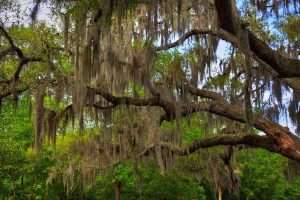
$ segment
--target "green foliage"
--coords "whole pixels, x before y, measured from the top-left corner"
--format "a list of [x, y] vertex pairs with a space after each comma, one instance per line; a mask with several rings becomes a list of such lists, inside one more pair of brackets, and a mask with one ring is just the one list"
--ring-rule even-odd
[[62, 111], [67, 105], [67, 101], [58, 101], [52, 96], [46, 96], [44, 100], [44, 107], [50, 110], [53, 110], [57, 112]]
[[[183, 141], [186, 143], [190, 143], [194, 141], [195, 139], [199, 139], [205, 135], [203, 127], [207, 121], [205, 117], [198, 114], [195, 114], [190, 117], [185, 119], [181, 119], [179, 123], [180, 125], [180, 130], [183, 134], [182, 133]], [[163, 124], [161, 126], [162, 133], [163, 132], [167, 134], [170, 133], [170, 134], [174, 134], [174, 132], [177, 127], [176, 122], [163, 122]]]
[[283, 194], [286, 200], [287, 199], [292, 200], [296, 200], [300, 199], [300, 178], [298, 177], [297, 179], [287, 184], [285, 191], [284, 189], [284, 194]]
[[32, 199], [36, 200], [41, 199], [54, 199], [52, 198], [48, 198], [48, 192], [46, 182], [48, 175], [50, 167], [52, 167], [54, 163], [54, 158], [52, 153], [47, 151], [43, 151], [37, 154], [38, 153], [30, 154], [33, 156], [28, 156], [25, 146], [18, 142], [12, 139], [5, 139], [1, 138], [0, 141], [0, 199]]
[[206, 200], [205, 192], [203, 188], [195, 179], [181, 175], [175, 172], [171, 172], [164, 176], [162, 176], [154, 165], [141, 166], [135, 170], [131, 163], [126, 165], [118, 165], [116, 169], [118, 173], [116, 174], [111, 172], [103, 176], [98, 176], [96, 184], [93, 188], [95, 192], [94, 198], [101, 200], [103, 199], [112, 200], [114, 199], [114, 181], [111, 180], [117, 180], [121, 182], [121, 198], [128, 200], [151, 200], [155, 199], [168, 200], [183, 200], [187, 199], [196, 200]]
[[11, 140], [18, 142], [21, 146], [25, 145], [26, 146], [30, 145], [32, 141], [32, 126], [29, 108], [29, 102], [23, 98], [18, 102], [17, 108], [15, 107], [15, 103], [9, 100], [9, 101], [4, 102], [2, 106], [1, 105], [0, 116], [0, 139]]
[[172, 78], [179, 80], [183, 77], [182, 71], [181, 64], [183, 61], [183, 57], [180, 53], [179, 50], [175, 50], [171, 51], [162, 53], [159, 53], [155, 62], [155, 73], [153, 77], [158, 80], [163, 79], [170, 83]]
[[300, 177], [298, 177], [296, 181], [289, 183], [285, 178], [283, 172], [286, 166], [286, 160], [279, 156], [262, 150], [256, 150], [258, 151], [240, 153], [239, 158], [241, 175], [240, 173], [241, 180], [240, 197], [243, 200], [255, 200], [259, 198], [261, 200], [284, 200], [297, 199], [299, 198], [300, 186], [297, 182], [299, 183]]
[[133, 185], [135, 180], [134, 179], [134, 175], [133, 166], [131, 165], [118, 164], [115, 168], [114, 171], [114, 176], [112, 180], [113, 183], [117, 182], [126, 183], [126, 185], [131, 186]]
[[11, 196], [15, 196], [21, 184], [24, 172], [25, 158], [24, 150], [21, 145], [11, 139], [5, 139], [1, 138], [0, 141], [0, 199], [1, 199], [6, 196], [8, 197]]
[[[28, 147], [32, 142], [32, 129], [28, 112], [28, 102], [22, 99], [19, 103], [19, 109], [15, 111], [11, 102], [5, 102], [1, 114], [0, 162], [0, 199], [18, 200], [22, 199], [27, 200], [32, 199], [55, 200], [87, 199], [92, 200], [114, 199], [116, 183], [121, 183], [121, 199], [132, 200], [138, 199], [145, 200], [161, 199], [166, 200], [183, 200], [187, 199], [196, 200], [214, 199], [213, 186], [206, 178], [207, 170], [202, 170], [204, 159], [196, 154], [188, 157], [183, 157], [177, 162], [185, 163], [184, 167], [175, 166], [163, 176], [159, 172], [156, 166], [148, 162], [138, 166], [130, 162], [117, 164], [112, 168], [107, 169], [103, 174], [97, 176], [95, 183], [83, 185], [79, 177], [71, 190], [67, 190], [63, 181], [64, 169], [72, 162], [80, 163], [81, 155], [74, 155], [70, 149], [71, 145], [78, 140], [89, 141], [94, 135], [89, 133], [82, 136], [72, 133], [58, 137], [56, 147], [45, 146], [41, 152], [35, 151]], [[287, 160], [277, 155], [261, 150], [238, 152], [234, 169], [240, 180], [240, 189], [236, 195], [224, 193], [223, 199], [234, 200], [238, 199], [245, 200], [298, 200], [300, 196], [300, 177], [296, 177], [291, 181], [287, 181], [284, 175], [284, 171], [287, 166]], [[206, 121], [204, 117], [196, 115], [181, 121], [181, 129], [184, 133], [184, 142], [189, 143], [196, 139], [201, 138], [204, 134], [201, 128]], [[162, 131], [167, 132], [175, 128], [176, 123], [163, 123]], [[183, 172], [198, 171], [201, 179], [196, 178], [192, 174]], [[51, 178], [53, 171], [57, 172], [58, 176]], [[79, 173], [74, 175], [80, 177]]]

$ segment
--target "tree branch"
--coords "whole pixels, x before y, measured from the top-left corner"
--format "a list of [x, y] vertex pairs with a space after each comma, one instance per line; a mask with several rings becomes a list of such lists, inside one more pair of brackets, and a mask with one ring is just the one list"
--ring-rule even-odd
[[[281, 126], [280, 125], [258, 115], [254, 115], [253, 121], [251, 125], [267, 134], [268, 137], [272, 139], [281, 150], [283, 152], [290, 157], [293, 157], [294, 160], [300, 161], [300, 141], [298, 137], [291, 133], [288, 129]], [[186, 116], [192, 113], [197, 112], [209, 112], [221, 116], [225, 117], [232, 120], [244, 123], [246, 122], [244, 115], [244, 111], [241, 106], [237, 105], [232, 105], [223, 101], [224, 102], [215, 101], [210, 102], [206, 102], [194, 103], [185, 107], [182, 112], [182, 116]]]
[[[201, 90], [197, 88], [192, 88], [192, 86], [187, 87], [191, 93], [197, 96], [214, 99], [212, 100], [214, 101], [196, 102], [188, 104], [183, 104], [180, 110], [180, 116], [187, 116], [193, 113], [198, 112], [210, 112], [210, 113], [225, 117], [232, 120], [244, 123], [246, 122], [245, 117], [243, 106], [237, 104], [233, 105], [225, 101], [225, 99], [221, 99], [221, 96], [217, 93], [211, 91]], [[255, 115], [251, 125], [267, 134], [267, 136], [273, 140], [285, 153], [296, 160], [300, 161], [300, 148], [299, 150], [300, 143], [299, 139], [295, 136], [287, 129], [259, 115]], [[176, 107], [170, 102], [164, 101], [160, 98], [152, 98], [144, 99], [129, 97], [116, 97], [110, 94], [99, 89], [93, 89], [95, 93], [100, 95], [108, 101], [116, 105], [121, 105], [148, 106], [155, 106], [162, 107], [166, 111], [166, 115], [162, 117], [162, 120], [171, 120], [175, 119]]]
[[187, 82], [185, 82], [185, 86], [188, 91], [193, 95], [198, 96], [205, 98], [212, 99], [212, 100], [221, 101], [221, 102], [224, 101], [224, 97], [221, 95], [215, 92], [207, 90], [201, 89], [196, 88], [192, 86], [192, 85]]
[[115, 105], [124, 105], [143, 106], [155, 106], [163, 108], [165, 112], [169, 115], [175, 116], [175, 111], [174, 106], [171, 102], [167, 102], [167, 101], [161, 99], [160, 96], [156, 96], [151, 98], [144, 99], [132, 97], [118, 97], [114, 96], [111, 94], [102, 90], [99, 88], [89, 88], [90, 91], [95, 92], [95, 94], [102, 96], [104, 99], [111, 103]]
[[0, 26], [0, 30], [5, 38], [6, 38], [10, 45], [14, 52], [15, 51], [17, 55], [20, 59], [22, 59], [24, 58], [24, 55], [21, 49], [15, 45], [14, 41], [13, 40], [5, 29], [4, 27]]
[[11, 46], [9, 49], [5, 50], [2, 52], [0, 52], [0, 58], [7, 55], [7, 54], [11, 52], [15, 52], [20, 60], [20, 62], [13, 76], [9, 81], [10, 82], [14, 82], [18, 81], [20, 74], [24, 66], [30, 62], [42, 62], [43, 60], [42, 58], [38, 57], [29, 57], [25, 56], [23, 52], [20, 48], [16, 46], [12, 38], [8, 33], [3, 26], [0, 26], [0, 30], [10, 45]]
[[255, 36], [256, 35], [249, 30], [249, 41], [250, 51], [244, 48], [243, 47], [240, 35], [241, 30], [245, 29], [242, 24], [239, 18], [234, 0], [222, 1], [224, 0], [215, 0], [215, 4], [218, 15], [219, 23], [219, 30], [200, 30], [194, 29], [184, 34], [176, 41], [167, 45], [155, 48], [158, 51], [167, 50], [173, 48], [182, 44], [187, 39], [191, 37], [196, 35], [209, 34], [216, 36], [224, 40], [230, 42], [234, 46], [240, 49], [244, 53], [254, 58], [258, 63], [262, 64], [262, 66], [272, 70], [272, 75], [278, 77], [282, 79], [295, 91], [299, 93], [300, 85], [294, 83], [299, 81], [297, 80], [286, 79], [289, 78], [300, 78], [300, 60], [287, 57], [274, 50], [270, 47], [266, 43]]
[[0, 92], [0, 100], [11, 95], [18, 94], [20, 94], [24, 92], [29, 89], [27, 86], [22, 88], [17, 88], [9, 90], [2, 92]]
[[220, 146], [226, 146], [231, 145], [229, 146], [245, 145], [249, 147], [257, 148], [261, 148], [267, 150], [271, 152], [277, 153], [290, 159], [299, 161], [299, 157], [297, 160], [293, 154], [288, 153], [274, 142], [271, 138], [264, 136], [255, 135], [251, 134], [243, 135], [235, 135], [237, 134], [232, 135], [220, 135], [212, 137], [195, 140], [193, 143], [182, 148], [177, 146], [175, 146], [169, 143], [162, 142], [159, 144], [154, 144], [149, 146], [149, 147], [139, 154], [139, 156], [143, 156], [147, 155], [152, 151], [154, 151], [154, 148], [158, 145], [163, 148], [169, 149], [173, 153], [177, 155], [184, 156], [189, 155], [200, 150], [200, 149], [213, 147]]
[[182, 35], [179, 39], [172, 43], [168, 44], [164, 46], [156, 47], [155, 51], [161, 51], [170, 49], [178, 46], [184, 43], [185, 41], [186, 40], [193, 36], [197, 35], [201, 35], [210, 34], [215, 35], [215, 33], [213, 31], [209, 30], [202, 30], [194, 29]]
[[[236, 135], [237, 134], [232, 135], [228, 134], [230, 135], [219, 135], [212, 137], [199, 139], [194, 141], [190, 144], [182, 148], [169, 143], [163, 142], [159, 144], [161, 147], [169, 149], [169, 150], [178, 155], [182, 156], [189, 155], [198, 151], [201, 149], [219, 146], [234, 145], [232, 146], [241, 145], [246, 145], [250, 147], [253, 147], [262, 148], [272, 152], [280, 153], [281, 155], [281, 150], [277, 147], [271, 139], [265, 136], [254, 135], [250, 134]], [[155, 145], [150, 145], [150, 147], [149, 147], [143, 151], [140, 155], [146, 155], [153, 149]]]
[[16, 70], [12, 79], [10, 79], [16, 82], [19, 79], [20, 75], [21, 72], [24, 66], [30, 62], [39, 62], [44, 61], [40, 58], [30, 57], [25, 57], [22, 59], [21, 60]]
[[[250, 48], [254, 55], [261, 60], [270, 66], [274, 71], [278, 73], [278, 77], [283, 78], [300, 77], [300, 60], [286, 57], [270, 47], [263, 41], [256, 37], [255, 34], [249, 31], [249, 42]], [[220, 28], [235, 36], [239, 41], [241, 30], [245, 28], [241, 22], [240, 18], [237, 11], [236, 4], [235, 0], [226, 0], [228, 1], [220, 0], [215, 0], [215, 4], [218, 15], [218, 19]], [[237, 42], [241, 44], [241, 41]]]

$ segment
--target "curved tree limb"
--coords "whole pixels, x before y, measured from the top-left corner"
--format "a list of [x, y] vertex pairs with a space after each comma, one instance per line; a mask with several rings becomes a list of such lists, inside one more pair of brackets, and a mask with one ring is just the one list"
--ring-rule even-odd
[[[217, 37], [231, 43], [234, 46], [240, 49], [244, 53], [253, 57], [256, 61], [269, 69], [271, 68], [273, 70], [272, 74], [277, 76], [280, 78], [289, 78], [300, 77], [300, 60], [288, 58], [270, 48], [266, 43], [260, 40], [249, 30], [249, 39], [250, 51], [244, 48], [241, 44], [241, 42], [238, 37], [227, 31], [221, 28], [217, 30], [208, 30], [194, 29], [184, 34], [180, 37], [175, 42], [168, 44], [164, 46], [156, 47], [155, 51], [161, 51], [170, 49], [178, 46], [184, 43], [188, 39], [194, 36], [199, 35], [204, 35], [209, 34]], [[263, 51], [265, 51], [266, 56], [263, 56]], [[250, 43], [252, 39], [252, 41], [256, 41], [251, 43]], [[285, 65], [289, 65], [284, 68]]]
[[[288, 153], [274, 142], [271, 138], [265, 136], [261, 136], [252, 134], [245, 135], [220, 135], [212, 137], [200, 139], [196, 140], [189, 145], [182, 148], [168, 143], [162, 142], [158, 145], [162, 148], [169, 149], [173, 153], [177, 155], [184, 156], [189, 155], [202, 149], [207, 148], [219, 146], [231, 146], [244, 145], [248, 147], [265, 149], [271, 152], [277, 153], [293, 160], [297, 160], [293, 155]], [[140, 152], [140, 156], [144, 156], [149, 154], [157, 145], [151, 145], [141, 153]]]
[[215, 36], [220, 38], [231, 43], [235, 46], [240, 46], [238, 39], [235, 36], [228, 32], [220, 28], [221, 29], [216, 30], [208, 29], [193, 29], [185, 33], [181, 36], [175, 41], [173, 43], [167, 44], [163, 46], [157, 47], [154, 49], [157, 51], [161, 51], [170, 49], [178, 46], [183, 44], [186, 40], [194, 36], [199, 35], [207, 35], [207, 34]]
[[178, 46], [183, 44], [185, 41], [186, 40], [193, 36], [197, 35], [201, 35], [210, 34], [215, 35], [217, 34], [210, 30], [202, 30], [194, 29], [182, 35], [179, 39], [172, 43], [168, 44], [164, 46], [156, 47], [155, 51], [161, 51], [170, 49]]
[[11, 80], [12, 81], [16, 81], [14, 82], [18, 81], [19, 77], [20, 79], [20, 74], [25, 65], [29, 63], [30, 62], [39, 62], [43, 61], [42, 58], [28, 57], [24, 57], [20, 62]]
[[17, 55], [20, 59], [23, 59], [25, 57], [21, 49], [15, 45], [15, 44], [12, 38], [7, 31], [6, 31], [4, 27], [0, 25], [0, 32], [2, 32], [2, 34], [6, 39], [9, 43], [13, 51], [15, 51]]
[[128, 97], [119, 97], [113, 96], [113, 95], [98, 88], [89, 88], [89, 90], [90, 90], [96, 94], [101, 96], [106, 100], [114, 105], [124, 105], [143, 106], [155, 106], [163, 108], [166, 113], [171, 116], [175, 116], [175, 109], [174, 105], [170, 102], [168, 102], [160, 98], [160, 96], [156, 96], [151, 98], [144, 99], [140, 98]]
[[30, 62], [42, 62], [43, 60], [42, 58], [38, 57], [31, 57], [25, 56], [23, 52], [14, 42], [12, 38], [9, 34], [5, 29], [4, 27], [0, 25], [0, 31], [2, 34], [6, 39], [10, 45], [10, 48], [1, 52], [0, 53], [0, 59], [10, 53], [15, 52], [18, 57], [20, 61], [15, 72], [13, 76], [8, 82], [14, 82], [18, 81], [21, 72], [25, 65], [29, 63]]
[[[269, 120], [259, 115], [254, 115], [251, 124], [253, 126], [259, 130], [263, 131], [268, 137], [272, 138], [277, 145], [284, 151], [286, 155], [292, 156], [296, 160], [300, 161], [300, 139], [290, 132], [289, 129], [285, 128], [280, 125]], [[200, 102], [194, 103], [190, 105], [185, 106], [182, 110], [182, 115], [184, 116], [194, 112], [209, 112], [221, 116], [225, 117], [232, 120], [237, 121], [244, 123], [246, 122], [245, 116], [244, 112], [245, 112], [242, 106], [237, 104], [233, 105], [228, 103], [224, 100], [224, 101]]]
[[300, 93], [299, 79], [300, 77], [300, 60], [298, 59], [290, 58], [273, 49], [266, 43], [257, 37], [253, 32], [249, 31], [248, 44], [249, 42], [249, 50], [244, 48], [241, 44], [243, 43], [241, 35], [242, 30], [247, 29], [242, 23], [238, 14], [235, 0], [230, 0], [226, 1], [220, 0], [215, 0], [215, 6], [218, 14], [219, 28], [218, 30], [199, 30], [195, 29], [188, 32], [184, 34], [176, 41], [167, 45], [155, 48], [157, 51], [166, 50], [177, 46], [182, 44], [185, 40], [193, 36], [197, 35], [208, 34], [216, 36], [224, 40], [230, 42], [234, 46], [240, 49], [244, 53], [251, 56], [259, 63], [264, 67], [271, 70], [272, 75], [282, 79], [288, 85], [292, 88], [295, 92]]
[[[265, 149], [269, 151], [281, 154], [281, 149], [277, 147], [271, 139], [265, 136], [261, 136], [252, 134], [243, 135], [229, 134], [227, 135], [219, 135], [211, 137], [199, 139], [196, 140], [190, 144], [184, 147], [179, 147], [165, 142], [161, 142], [159, 145], [164, 148], [166, 148], [178, 155], [183, 156], [191, 154], [196, 152], [200, 150], [200, 149], [213, 147], [220, 146], [233, 145], [231, 146], [241, 145], [245, 145], [249, 147], [253, 147]], [[151, 145], [146, 149], [139, 154], [141, 155], [146, 155], [153, 149], [155, 145]]]
[[[180, 116], [187, 116], [193, 113], [198, 112], [208, 112], [236, 121], [244, 123], [246, 122], [243, 106], [236, 104], [233, 105], [225, 101], [225, 99], [222, 100], [218, 93], [210, 92], [205, 91], [207, 90], [202, 90], [190, 87], [189, 91], [193, 94], [201, 97], [213, 99], [212, 101], [196, 102], [188, 104], [184, 104], [180, 110]], [[271, 121], [261, 116], [256, 115], [250, 125], [262, 131], [273, 141], [273, 143], [281, 150], [281, 154], [300, 162], [300, 140], [287, 129], [278, 124]], [[172, 103], [165, 101], [160, 98], [152, 98], [144, 99], [132, 97], [116, 97], [111, 94], [104, 92], [99, 89], [94, 89], [96, 94], [100, 95], [112, 104], [121, 105], [148, 106], [157, 106], [162, 108], [166, 111], [166, 115], [163, 116], [163, 120], [171, 120], [175, 119], [175, 115], [171, 115], [176, 113], [176, 109]]]
[[[274, 71], [278, 73], [278, 77], [283, 78], [300, 77], [300, 60], [286, 57], [270, 47], [266, 43], [255, 36], [256, 35], [249, 30], [249, 42], [250, 48], [254, 55], [269, 65]], [[236, 38], [240, 38], [240, 32], [244, 28], [237, 11], [236, 4], [235, 0], [226, 0], [228, 1], [220, 0], [214, 0], [215, 4], [216, 10], [218, 14], [218, 19], [220, 28], [235, 36]]]

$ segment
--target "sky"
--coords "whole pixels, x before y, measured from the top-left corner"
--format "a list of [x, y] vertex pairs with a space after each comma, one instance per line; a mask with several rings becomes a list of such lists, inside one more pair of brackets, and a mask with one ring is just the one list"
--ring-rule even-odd
[[[29, 25], [31, 22], [30, 14], [34, 6], [34, 0], [16, 0], [17, 4], [20, 6], [20, 10], [17, 12], [12, 12], [5, 10], [0, 10], [0, 17], [1, 21], [5, 21], [5, 24], [19, 23], [17, 21], [16, 23], [16, 19], [19, 15], [19, 22], [21, 24], [25, 24]], [[39, 9], [38, 15], [37, 16], [37, 20], [41, 22], [45, 22], [47, 24], [51, 26], [53, 26], [57, 25], [57, 22], [51, 13], [51, 9], [49, 5], [49, 4], [42, 3]]]
[[[50, 22], [51, 16], [51, 11], [49, 5], [42, 3], [40, 6], [38, 16], [37, 14], [37, 19], [40, 21], [46, 21], [52, 23]], [[34, 0], [18, 0], [19, 4], [21, 5], [21, 9], [29, 15], [34, 5]], [[30, 17], [28, 16], [26, 20], [30, 20]]]

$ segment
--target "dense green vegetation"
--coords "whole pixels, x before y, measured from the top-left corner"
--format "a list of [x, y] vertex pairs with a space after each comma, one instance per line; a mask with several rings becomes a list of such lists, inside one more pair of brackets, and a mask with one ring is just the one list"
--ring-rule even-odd
[[[71, 144], [82, 137], [72, 134], [59, 137], [56, 147], [47, 146], [39, 153], [33, 151], [32, 146], [33, 137], [27, 100], [21, 100], [16, 110], [12, 101], [8, 101], [2, 109], [1, 113], [0, 164], [0, 199], [18, 200], [25, 199], [36, 199], [55, 200], [72, 199], [107, 200], [115, 198], [115, 186], [118, 181], [122, 184], [121, 194], [122, 199], [131, 200], [139, 199], [144, 200], [160, 199], [165, 200], [207, 200], [215, 198], [214, 187], [206, 171], [201, 168], [205, 165], [205, 161], [200, 154], [187, 157], [180, 158], [172, 168], [168, 171], [166, 175], [162, 176], [154, 163], [150, 161], [137, 165], [132, 162], [120, 163], [95, 177], [93, 183], [83, 184], [82, 179], [78, 176], [70, 189], [64, 182], [63, 176], [50, 177], [53, 171], [69, 164], [73, 160], [62, 160], [69, 156], [76, 157], [76, 155], [66, 155]], [[233, 200], [237, 199], [246, 200], [298, 200], [300, 196], [300, 176], [287, 178], [287, 160], [280, 156], [261, 150], [247, 150], [237, 153], [234, 166], [239, 177], [240, 187], [233, 193], [224, 193], [224, 199]], [[186, 142], [202, 135], [192, 121], [190, 125], [186, 125]]]

